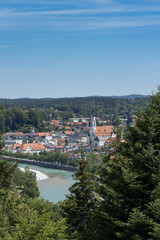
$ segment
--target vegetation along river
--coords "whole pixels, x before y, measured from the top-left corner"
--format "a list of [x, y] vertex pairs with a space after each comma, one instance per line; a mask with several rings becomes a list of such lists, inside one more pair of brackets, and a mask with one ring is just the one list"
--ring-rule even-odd
[[40, 198], [42, 198], [46, 200], [53, 201], [54, 203], [58, 203], [57, 202], [65, 199], [65, 197], [69, 192], [69, 187], [75, 182], [72, 176], [73, 174], [73, 172], [72, 172], [61, 170], [46, 168], [41, 167], [32, 165], [28, 165], [19, 163], [19, 167], [22, 168], [26, 167], [27, 166], [30, 168], [28, 169], [39, 171], [43, 173], [49, 177], [47, 178], [42, 180], [38, 180], [37, 183], [39, 188], [40, 194]]

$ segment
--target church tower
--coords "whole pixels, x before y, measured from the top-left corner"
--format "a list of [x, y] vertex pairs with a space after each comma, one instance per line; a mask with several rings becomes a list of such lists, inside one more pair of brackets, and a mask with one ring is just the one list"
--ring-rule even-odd
[[93, 117], [92, 115], [90, 122], [90, 126], [89, 133], [91, 138], [95, 137], [96, 124], [96, 120], [95, 116]]

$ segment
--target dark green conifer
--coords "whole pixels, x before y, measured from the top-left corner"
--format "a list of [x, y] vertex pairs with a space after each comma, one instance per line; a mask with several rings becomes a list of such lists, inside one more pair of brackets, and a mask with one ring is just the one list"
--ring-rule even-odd
[[135, 127], [130, 127], [123, 144], [119, 138], [117, 140], [113, 145], [113, 149], [109, 156], [105, 158], [105, 164], [100, 173], [99, 193], [102, 199], [99, 208], [97, 212], [96, 225], [99, 232], [99, 240], [104, 239], [109, 240], [120, 239], [127, 240], [160, 239], [160, 213], [159, 209], [160, 205], [160, 88], [158, 93], [152, 96], [151, 100], [146, 110], [139, 115]]
[[63, 210], [64, 208], [64, 213], [67, 220], [68, 228], [68, 232], [72, 240], [73, 239], [84, 239], [88, 240], [93, 239], [94, 233], [94, 229], [92, 225], [92, 216], [95, 205], [95, 200], [93, 190], [94, 188], [92, 179], [92, 175], [86, 171], [87, 164], [87, 160], [85, 159], [85, 155], [83, 150], [81, 154], [82, 158], [78, 160], [78, 167], [75, 176], [76, 183], [72, 185], [70, 189], [70, 193], [64, 203]]

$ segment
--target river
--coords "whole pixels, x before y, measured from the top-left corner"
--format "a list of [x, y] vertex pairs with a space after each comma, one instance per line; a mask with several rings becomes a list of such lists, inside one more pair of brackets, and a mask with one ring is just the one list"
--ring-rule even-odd
[[72, 177], [73, 173], [73, 172], [66, 171], [62, 170], [53, 169], [40, 167], [32, 165], [28, 165], [19, 163], [19, 167], [21, 167], [23, 168], [27, 166], [31, 169], [39, 171], [47, 175], [49, 178], [43, 180], [37, 181], [40, 193], [40, 198], [51, 201], [55, 203], [57, 203], [57, 202], [65, 199], [67, 197], [65, 197], [69, 192], [69, 187], [75, 182]]

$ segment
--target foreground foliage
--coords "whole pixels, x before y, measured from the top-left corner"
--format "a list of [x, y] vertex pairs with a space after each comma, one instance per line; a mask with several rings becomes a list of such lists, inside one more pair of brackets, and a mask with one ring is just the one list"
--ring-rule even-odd
[[96, 222], [98, 237], [97, 239], [105, 239], [142, 240], [146, 239], [155, 240], [160, 239], [160, 136], [160, 91], [153, 96], [149, 105], [145, 112], [140, 114], [135, 127], [129, 129], [126, 138], [125, 137], [126, 142], [122, 143], [120, 138], [113, 144], [114, 150], [105, 159], [105, 164], [99, 173], [100, 175], [99, 193], [103, 200], [99, 205], [96, 216]]
[[[58, 206], [53, 203], [50, 203], [46, 201], [37, 199], [38, 198], [32, 198], [20, 196], [17, 191], [14, 187], [13, 183], [13, 179], [17, 166], [8, 162], [0, 160], [0, 222], [0, 240], [17, 240], [21, 239], [26, 240], [36, 240], [53, 239], [51, 240], [59, 239], [66, 240], [67, 238], [65, 231], [66, 228], [65, 219], [61, 217], [60, 211]], [[33, 178], [29, 176], [27, 171], [27, 175], [29, 181], [33, 181]], [[30, 190], [29, 194], [32, 192]]]
[[87, 161], [85, 158], [83, 150], [81, 154], [82, 158], [78, 161], [78, 168], [75, 174], [75, 178], [76, 182], [72, 185], [70, 189], [70, 193], [67, 197], [63, 204], [63, 211], [65, 218], [66, 216], [67, 224], [67, 231], [68, 233], [71, 237], [71, 239], [82, 239], [87, 240], [94, 239], [94, 226], [92, 220], [94, 210], [95, 206], [95, 198], [93, 192], [94, 188], [93, 184], [92, 175], [88, 172], [86, 171], [87, 165]]
[[160, 239], [160, 136], [160, 88], [158, 93], [153, 96], [146, 110], [142, 113], [140, 113], [135, 127], [130, 127], [125, 137], [125, 142], [121, 138], [121, 129], [117, 126], [117, 140], [113, 142], [110, 154], [105, 157], [104, 163], [100, 168], [97, 177], [92, 181], [91, 175], [87, 175], [86, 168], [86, 162], [83, 157], [79, 164], [79, 169], [76, 174], [77, 183], [70, 188], [70, 194], [65, 202], [64, 209], [65, 215], [67, 219], [67, 231], [78, 239], [109, 240], [123, 239], [124, 240], [156, 240]]

